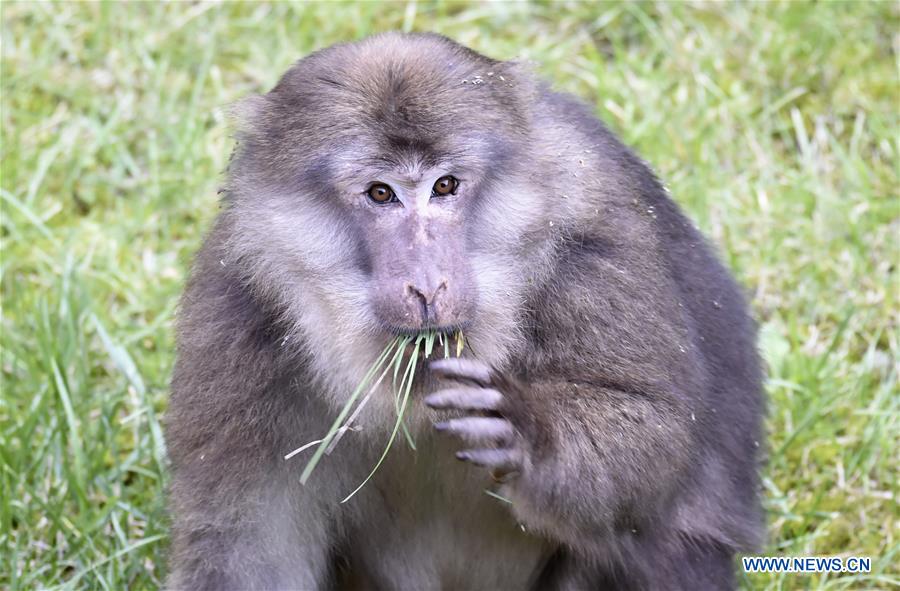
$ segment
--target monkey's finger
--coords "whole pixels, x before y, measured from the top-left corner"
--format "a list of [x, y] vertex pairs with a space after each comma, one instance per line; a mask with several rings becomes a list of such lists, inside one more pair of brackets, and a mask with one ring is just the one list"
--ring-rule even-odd
[[495, 442], [500, 443], [510, 441], [514, 435], [514, 430], [509, 421], [500, 418], [467, 417], [434, 424], [435, 430], [457, 436], [467, 443], [474, 444]]
[[439, 377], [455, 380], [466, 380], [471, 381], [483, 386], [488, 386], [491, 382], [491, 371], [489, 367], [481, 362], [470, 359], [451, 358], [432, 361], [429, 365], [430, 369], [436, 373]]
[[515, 449], [476, 449], [457, 452], [456, 456], [458, 460], [469, 462], [475, 465], [485, 467], [502, 472], [511, 472], [520, 470], [522, 465], [521, 451]]
[[486, 388], [469, 387], [467, 388], [457, 388], [441, 390], [426, 397], [424, 401], [429, 407], [440, 409], [479, 410], [491, 410], [496, 411], [500, 409], [503, 402], [503, 395], [497, 390]]

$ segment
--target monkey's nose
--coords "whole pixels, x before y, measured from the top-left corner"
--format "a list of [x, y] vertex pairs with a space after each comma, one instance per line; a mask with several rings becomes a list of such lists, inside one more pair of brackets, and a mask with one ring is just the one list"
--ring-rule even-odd
[[416, 300], [421, 309], [424, 322], [430, 321], [434, 315], [435, 302], [440, 292], [446, 290], [448, 283], [446, 279], [442, 279], [432, 286], [427, 282], [422, 282], [417, 285], [410, 283], [405, 283], [406, 297], [411, 300]]
[[447, 288], [447, 279], [442, 279], [436, 286], [428, 288], [423, 288], [410, 283], [406, 283], [407, 295], [419, 298], [426, 305], [432, 305], [439, 292]]

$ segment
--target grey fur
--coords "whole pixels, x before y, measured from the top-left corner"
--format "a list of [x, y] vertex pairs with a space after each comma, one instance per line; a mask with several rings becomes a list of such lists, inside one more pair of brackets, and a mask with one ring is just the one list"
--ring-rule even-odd
[[[722, 589], [732, 586], [733, 554], [754, 547], [761, 535], [757, 469], [763, 401], [754, 327], [739, 288], [646, 166], [576, 100], [548, 89], [519, 64], [491, 60], [440, 36], [390, 33], [317, 52], [295, 64], [269, 94], [242, 102], [236, 109], [238, 147], [228, 174], [223, 210], [198, 256], [181, 307], [167, 436], [174, 474], [170, 502], [174, 517], [168, 586], [173, 589], [315, 589], [323, 588], [434, 589]], [[409, 419], [419, 450], [396, 444], [374, 479], [346, 504], [338, 503], [372, 468], [393, 422], [393, 398], [383, 386], [361, 415], [360, 430], [348, 433], [303, 487], [298, 481], [306, 455], [285, 462], [284, 454], [321, 435], [392, 333], [465, 327], [470, 364], [439, 364], [433, 373], [420, 372]], [[401, 201], [381, 207], [368, 201], [364, 191], [375, 181], [391, 184]], [[461, 179], [458, 194], [430, 200], [430, 184], [446, 173]], [[429, 290], [429, 304], [421, 309], [416, 290]], [[511, 506], [483, 493], [493, 487]]]

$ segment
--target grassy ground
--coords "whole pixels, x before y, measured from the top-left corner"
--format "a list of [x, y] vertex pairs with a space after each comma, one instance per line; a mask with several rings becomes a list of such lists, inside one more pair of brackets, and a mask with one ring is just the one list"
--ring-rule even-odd
[[770, 528], [769, 555], [871, 555], [873, 572], [865, 576], [762, 575], [742, 578], [746, 589], [865, 589], [899, 586], [900, 515], [897, 502], [900, 339], [898, 332], [898, 69], [900, 10], [893, 3], [678, 4], [353, 4], [259, 5], [155, 4], [16, 4], [2, 4], [2, 396], [0, 400], [0, 589], [63, 587], [116, 589], [157, 587], [165, 574], [166, 520], [162, 505], [167, 466], [160, 426], [172, 361], [172, 319], [186, 267], [217, 207], [216, 186], [231, 146], [221, 108], [237, 97], [267, 89], [293, 60], [318, 47], [388, 29], [425, 29], [444, 33], [495, 57], [525, 57], [560, 87], [590, 99], [602, 117], [659, 170], [675, 196], [718, 245], [752, 295], [770, 371], [769, 461], [764, 477]]

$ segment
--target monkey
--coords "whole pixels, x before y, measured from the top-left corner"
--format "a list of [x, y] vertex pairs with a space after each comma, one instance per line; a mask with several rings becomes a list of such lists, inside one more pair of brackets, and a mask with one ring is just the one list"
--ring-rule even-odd
[[[169, 589], [396, 589], [400, 590], [551, 589], [729, 589], [735, 586], [735, 556], [760, 544], [764, 522], [758, 490], [764, 398], [754, 322], [741, 289], [698, 229], [681, 211], [649, 166], [611, 132], [586, 104], [539, 79], [524, 62], [493, 60], [438, 34], [387, 32], [317, 51], [296, 62], [268, 93], [239, 100], [233, 111], [236, 148], [225, 175], [220, 211], [195, 260], [178, 310], [176, 356], [165, 426], [171, 468]], [[340, 501], [362, 481], [379, 458], [397, 413], [390, 384], [379, 385], [356, 425], [301, 484], [302, 461], [284, 454], [322, 436], [390, 339], [429, 331], [466, 338], [461, 356], [422, 362], [404, 419], [416, 445], [394, 444], [370, 482], [344, 504]]]

